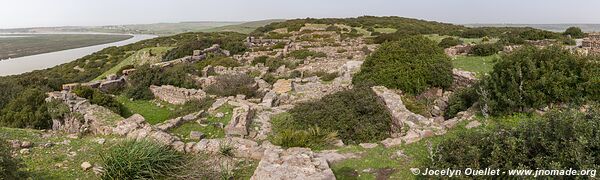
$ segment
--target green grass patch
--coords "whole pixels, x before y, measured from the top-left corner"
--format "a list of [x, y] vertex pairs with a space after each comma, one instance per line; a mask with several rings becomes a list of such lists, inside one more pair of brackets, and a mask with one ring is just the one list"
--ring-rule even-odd
[[[477, 44], [483, 43], [483, 39], [485, 38], [462, 38], [453, 36], [443, 35], [433, 34], [424, 35], [424, 36], [438, 43], [442, 41], [442, 39], [449, 37], [452, 37], [457, 38], [462, 41], [465, 43], [463, 44], [468, 44], [472, 43]], [[500, 39], [496, 38], [487, 38], [490, 40], [484, 43], [494, 43], [498, 41]]]
[[157, 124], [169, 119], [172, 112], [177, 106], [162, 102], [158, 102], [164, 107], [159, 107], [153, 101], [143, 100], [136, 100], [132, 101], [124, 96], [118, 96], [117, 101], [122, 104], [128, 109], [128, 113], [126, 113], [126, 116], [130, 116], [134, 114], [139, 114], [143, 116], [148, 123], [153, 124]]
[[492, 71], [494, 65], [500, 57], [500, 56], [496, 54], [497, 55], [485, 56], [459, 56], [455, 57], [452, 61], [454, 67], [463, 70], [473, 72], [475, 72], [478, 77], [480, 77]]
[[168, 51], [172, 49], [172, 47], [153, 47], [149, 48], [145, 48], [138, 51], [130, 55], [130, 56], [99, 76], [93, 80], [100, 80], [105, 78], [111, 74], [116, 74], [118, 70], [128, 65], [136, 65], [151, 64], [161, 62], [164, 54]]
[[227, 125], [232, 117], [234, 107], [228, 104], [226, 104], [219, 108], [216, 112], [218, 113], [222, 113], [225, 115], [222, 117], [215, 117], [216, 113], [209, 115], [202, 125], [194, 121], [185, 123], [175, 128], [170, 130], [170, 132], [184, 140], [189, 140], [189, 135], [191, 131], [196, 131], [204, 133], [206, 139], [211, 139], [220, 138], [224, 138], [225, 134], [224, 129], [220, 128], [219, 124]]
[[393, 33], [397, 31], [397, 29], [393, 28], [374, 28], [375, 32], [386, 33]]

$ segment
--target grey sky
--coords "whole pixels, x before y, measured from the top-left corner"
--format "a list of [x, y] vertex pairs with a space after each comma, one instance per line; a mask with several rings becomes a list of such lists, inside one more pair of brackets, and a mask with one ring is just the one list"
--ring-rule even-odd
[[244, 21], [270, 19], [315, 17], [352, 17], [364, 15], [391, 15], [455, 23], [533, 23], [540, 24], [563, 23], [600, 23], [600, 0], [450, 0], [296, 0], [292, 1], [288, 0], [0, 0], [0, 28], [78, 25], [103, 25], [193, 21]]

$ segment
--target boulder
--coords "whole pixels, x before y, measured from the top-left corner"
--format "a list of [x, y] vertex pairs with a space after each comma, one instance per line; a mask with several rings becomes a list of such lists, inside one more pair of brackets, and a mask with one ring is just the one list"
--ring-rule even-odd
[[191, 131], [189, 137], [190, 139], [195, 140], [199, 140], [204, 138], [206, 136], [201, 132], [195, 131]]
[[292, 91], [293, 89], [292, 81], [290, 80], [280, 79], [276, 81], [276, 82], [273, 86], [273, 91], [278, 94], [286, 93]]
[[188, 101], [195, 100], [201, 100], [207, 97], [206, 93], [204, 91], [196, 89], [190, 89], [180, 88], [168, 85], [164, 86], [157, 86], [151, 85], [150, 90], [154, 95], [156, 97], [161, 100], [168, 102], [172, 104], [180, 104], [178, 105], [184, 104]]
[[259, 163], [257, 168], [250, 180], [276, 179], [297, 180], [304, 180], [308, 179], [315, 180], [333, 180], [335, 177], [327, 162], [324, 158], [318, 156], [309, 149], [305, 148], [290, 148], [285, 150], [278, 147], [270, 148], [264, 151], [264, 156]]
[[83, 170], [83, 171], [87, 171], [88, 169], [92, 168], [92, 164], [88, 162], [84, 162], [80, 165]]

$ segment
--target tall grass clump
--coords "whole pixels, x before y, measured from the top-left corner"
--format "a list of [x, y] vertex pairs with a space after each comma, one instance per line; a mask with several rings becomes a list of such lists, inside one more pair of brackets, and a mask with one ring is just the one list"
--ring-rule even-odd
[[160, 179], [175, 173], [185, 162], [183, 155], [167, 146], [161, 145], [151, 141], [138, 141], [130, 140], [128, 141], [124, 141], [112, 147], [106, 152], [100, 155], [102, 160], [105, 171], [100, 178], [104, 179]]

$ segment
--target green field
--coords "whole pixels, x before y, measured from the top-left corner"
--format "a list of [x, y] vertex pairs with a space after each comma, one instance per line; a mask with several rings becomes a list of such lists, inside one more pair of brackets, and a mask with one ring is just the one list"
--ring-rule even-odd
[[269, 24], [275, 22], [281, 22], [285, 20], [273, 19], [275, 20], [269, 20], [255, 21], [238, 24], [222, 26], [220, 27], [216, 27], [208, 29], [201, 30], [201, 32], [221, 32], [225, 31], [230, 32], [236, 32], [241, 33], [248, 34], [252, 32], [259, 27], [261, 27]]
[[493, 69], [493, 67], [496, 62], [500, 57], [500, 56], [496, 54], [496, 55], [487, 56], [481, 57], [483, 56], [458, 56], [452, 59], [453, 64], [454, 68], [472, 72], [475, 72], [478, 77], [482, 76], [487, 73], [491, 72]]
[[4, 36], [0, 37], [0, 59], [16, 58], [21, 57], [58, 51], [83, 47], [103, 44], [125, 40], [134, 36], [128, 35], [118, 35], [96, 34], [15, 34], [9, 36], [18, 36], [16, 37], [8, 37]]
[[386, 33], [393, 33], [397, 31], [397, 29], [393, 28], [374, 28], [375, 30], [375, 32]]
[[112, 74], [116, 74], [118, 70], [119, 70], [123, 67], [129, 65], [136, 65], [151, 64], [161, 62], [163, 55], [169, 50], [173, 48], [167, 47], [154, 47], [152, 48], [146, 48], [138, 51], [133, 54], [124, 60], [101, 75], [94, 79], [94, 80], [98, 80], [106, 78], [108, 75]]

